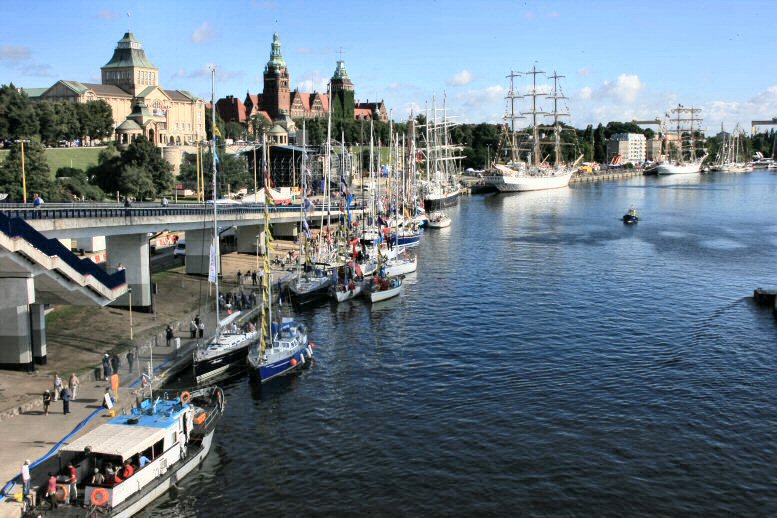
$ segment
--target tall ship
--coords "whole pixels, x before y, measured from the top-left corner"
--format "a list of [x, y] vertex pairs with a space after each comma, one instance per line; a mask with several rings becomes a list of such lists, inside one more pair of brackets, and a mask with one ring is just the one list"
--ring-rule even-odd
[[[525, 95], [516, 94], [514, 79], [524, 74], [513, 71], [507, 76], [510, 80], [510, 86], [506, 99], [508, 103], [508, 112], [504, 118], [510, 120], [510, 133], [506, 139], [509, 150], [509, 159], [505, 164], [495, 163], [496, 173], [485, 178], [486, 182], [494, 186], [501, 192], [518, 192], [562, 188], [567, 187], [575, 170], [574, 165], [565, 165], [562, 160], [561, 145], [561, 127], [559, 123], [561, 117], [568, 117], [569, 113], [559, 111], [559, 101], [566, 99], [560, 89], [558, 80], [564, 77], [555, 73], [547, 78], [553, 79], [553, 90], [549, 95], [537, 86], [537, 76], [546, 73], [534, 67], [524, 75], [532, 75], [532, 87]], [[529, 148], [527, 156], [523, 158], [520, 155], [519, 133], [516, 129], [516, 120], [527, 116], [531, 117]], [[546, 158], [542, 158], [542, 144], [553, 144], [554, 154], [554, 163], [548, 163]], [[544, 97], [553, 102], [553, 112], [545, 112], [538, 106], [537, 97]], [[531, 99], [531, 109], [526, 112], [516, 112], [516, 103], [517, 99]], [[541, 127], [538, 120], [540, 116], [553, 117], [553, 127]], [[553, 140], [542, 142], [540, 133], [541, 129], [552, 129]]]
[[660, 161], [656, 168], [656, 174], [661, 175], [688, 174], [696, 174], [701, 172], [701, 168], [706, 155], [703, 151], [697, 152], [696, 143], [704, 139], [703, 131], [699, 128], [703, 120], [699, 115], [702, 109], [692, 107], [688, 108], [678, 104], [678, 107], [671, 110], [670, 122], [674, 123], [672, 128], [667, 130], [667, 134], [674, 137], [668, 140], [668, 159]]
[[460, 195], [460, 188], [458, 182], [457, 164], [465, 157], [458, 155], [462, 148], [451, 143], [450, 138], [450, 128], [455, 124], [447, 117], [447, 110], [445, 100], [443, 103], [442, 118], [438, 120], [436, 104], [433, 99], [432, 115], [431, 120], [427, 114], [424, 136], [425, 146], [421, 154], [424, 158], [426, 172], [425, 177], [421, 184], [423, 206], [426, 212], [435, 211], [445, 207], [453, 206], [458, 202]]

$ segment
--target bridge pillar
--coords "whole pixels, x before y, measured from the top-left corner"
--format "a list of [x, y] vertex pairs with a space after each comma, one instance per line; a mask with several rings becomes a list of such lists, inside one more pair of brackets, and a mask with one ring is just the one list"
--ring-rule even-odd
[[186, 230], [186, 246], [185, 265], [187, 274], [202, 275], [208, 275], [210, 260], [210, 248], [212, 240], [212, 229], [202, 229], [200, 230]]
[[278, 237], [292, 238], [296, 238], [298, 234], [298, 222], [288, 222], [286, 223], [273, 223], [271, 227], [271, 232], [273, 236]]
[[[126, 235], [106, 236], [108, 263], [117, 268], [120, 263], [125, 268], [128, 287], [132, 290], [131, 301], [133, 308], [137, 307], [139, 310], [148, 309], [152, 307], [151, 278], [148, 236], [144, 233]], [[128, 293], [119, 297], [109, 305], [127, 308], [130, 304], [130, 294]]]
[[0, 368], [24, 370], [30, 371], [34, 370], [33, 361], [33, 351], [31, 339], [31, 329], [30, 304], [35, 302], [34, 282], [32, 277], [20, 278], [0, 278], [0, 290], [3, 294], [0, 309]]
[[238, 226], [236, 232], [237, 236], [237, 252], [244, 253], [257, 254], [257, 244], [259, 244], [261, 254], [263, 239], [263, 225], [247, 225], [245, 226]]
[[44, 365], [47, 363], [47, 346], [45, 320], [45, 308], [44, 304], [31, 304], [29, 308], [31, 327], [31, 337], [33, 360], [35, 364]]

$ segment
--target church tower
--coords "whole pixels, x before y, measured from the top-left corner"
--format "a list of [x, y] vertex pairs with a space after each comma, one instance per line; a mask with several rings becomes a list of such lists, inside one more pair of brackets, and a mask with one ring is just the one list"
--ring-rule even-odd
[[281, 46], [278, 33], [274, 33], [271, 49], [271, 56], [264, 70], [264, 86], [262, 98], [265, 109], [272, 118], [276, 119], [282, 114], [288, 114], [290, 111], [290, 83], [288, 71], [286, 64], [281, 54]]
[[150, 86], [158, 86], [158, 68], [154, 66], [146, 56], [141, 44], [132, 33], [127, 32], [119, 42], [110, 61], [101, 68], [102, 84], [109, 85], [114, 85], [135, 96]]
[[349, 77], [345, 68], [344, 61], [339, 60], [333, 76], [331, 79], [331, 100], [332, 118], [342, 120], [353, 120], [354, 116], [354, 87]]

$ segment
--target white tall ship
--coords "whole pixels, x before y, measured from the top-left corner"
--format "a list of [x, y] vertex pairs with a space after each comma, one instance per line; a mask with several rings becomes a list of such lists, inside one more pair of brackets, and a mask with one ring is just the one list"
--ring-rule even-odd
[[703, 120], [699, 116], [701, 108], [687, 108], [679, 104], [678, 107], [671, 110], [673, 114], [671, 121], [677, 124], [667, 133], [675, 135], [674, 139], [669, 141], [669, 159], [661, 161], [656, 168], [657, 175], [692, 174], [700, 173], [706, 154], [702, 153], [698, 157], [695, 142], [703, 139], [703, 132], [699, 127]]
[[[563, 165], [561, 158], [561, 144], [559, 118], [570, 114], [559, 112], [558, 101], [566, 99], [560, 91], [558, 81], [562, 76], [554, 74], [548, 77], [554, 81], [553, 92], [549, 95], [537, 88], [537, 75], [545, 74], [534, 67], [527, 74], [534, 76], [531, 90], [524, 95], [515, 95], [514, 80], [521, 73], [512, 72], [507, 76], [510, 80], [510, 88], [506, 97], [509, 103], [510, 112], [504, 117], [511, 120], [511, 133], [510, 138], [511, 158], [506, 164], [495, 164], [497, 174], [486, 177], [485, 181], [493, 185], [501, 192], [515, 192], [562, 188], [567, 187], [575, 170], [574, 165]], [[525, 115], [532, 115], [531, 133], [531, 151], [526, 161], [522, 161], [519, 157], [515, 120]], [[549, 142], [541, 142], [537, 115], [553, 117], [554, 122], [552, 127], [553, 133], [553, 140]], [[541, 147], [542, 143], [552, 143], [554, 147], [554, 163], [548, 163], [541, 157]], [[531, 98], [531, 110], [516, 115], [515, 100], [522, 98]], [[553, 111], [548, 114], [537, 107], [537, 99], [541, 95], [553, 101]]]
[[425, 126], [425, 147], [422, 152], [426, 171], [425, 178], [421, 183], [422, 189], [423, 207], [427, 213], [457, 204], [460, 196], [460, 190], [458, 182], [460, 163], [464, 157], [460, 155], [461, 147], [454, 145], [450, 142], [450, 128], [456, 125], [448, 118], [446, 103], [444, 99], [441, 121], [437, 118], [438, 109], [433, 98], [432, 117], [427, 112]]

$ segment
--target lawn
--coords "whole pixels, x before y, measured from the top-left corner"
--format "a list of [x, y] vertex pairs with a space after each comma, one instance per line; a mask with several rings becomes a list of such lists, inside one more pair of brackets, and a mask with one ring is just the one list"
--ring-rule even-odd
[[[99, 152], [104, 148], [94, 147], [92, 148], [46, 148], [45, 153], [51, 170], [52, 178], [57, 170], [62, 167], [72, 167], [86, 171], [89, 166], [97, 164]], [[8, 150], [0, 150], [0, 162], [4, 161]]]

